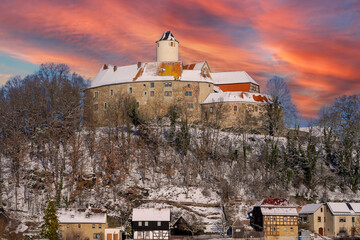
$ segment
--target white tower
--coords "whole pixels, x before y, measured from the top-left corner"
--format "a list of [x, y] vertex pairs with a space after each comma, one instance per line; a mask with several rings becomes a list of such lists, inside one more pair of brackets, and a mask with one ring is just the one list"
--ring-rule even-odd
[[178, 42], [170, 31], [166, 31], [158, 41], [156, 41], [156, 51], [157, 61], [178, 61], [179, 59], [179, 42]]

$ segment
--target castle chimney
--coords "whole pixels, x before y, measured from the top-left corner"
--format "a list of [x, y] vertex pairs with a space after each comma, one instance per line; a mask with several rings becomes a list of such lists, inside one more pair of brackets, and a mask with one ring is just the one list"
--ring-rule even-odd
[[137, 68], [140, 68], [141, 66], [141, 62], [138, 62], [137, 64]]

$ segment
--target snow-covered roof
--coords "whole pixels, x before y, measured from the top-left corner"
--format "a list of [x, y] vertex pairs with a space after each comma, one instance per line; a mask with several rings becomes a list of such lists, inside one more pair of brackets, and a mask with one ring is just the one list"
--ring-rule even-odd
[[360, 215], [360, 203], [349, 203], [350, 206], [355, 213], [359, 213]]
[[107, 215], [105, 210], [97, 209], [58, 209], [57, 212], [59, 223], [81, 223], [106, 224], [106, 221]]
[[244, 102], [263, 103], [270, 103], [271, 101], [271, 97], [265, 94], [254, 93], [246, 92], [218, 92], [216, 93], [210, 93], [209, 96], [200, 104], [207, 104], [225, 102]]
[[360, 215], [360, 203], [355, 203], [337, 202], [330, 202], [326, 203], [330, 210], [333, 215]]
[[201, 62], [189, 64], [184, 64], [183, 67], [184, 70], [201, 70], [204, 66], [206, 63], [206, 61], [203, 61]]
[[170, 209], [168, 208], [134, 208], [132, 214], [132, 221], [170, 221]]
[[182, 62], [178, 62], [150, 62], [131, 65], [118, 67], [118, 66], [107, 65], [103, 65], [94, 79], [91, 83], [90, 89], [91, 88], [108, 85], [134, 82], [149, 81], [168, 81], [175, 80], [186, 81], [209, 82], [213, 83], [209, 73], [201, 71], [201, 69], [205, 62], [200, 63], [191, 70], [182, 69]]
[[164, 32], [160, 39], [157, 41], [156, 42], [164, 40], [173, 41], [179, 42], [175, 39], [175, 38], [171, 32], [172, 31], [168, 31]]
[[284, 216], [282, 215], [289, 216], [298, 216], [298, 211], [297, 213], [296, 207], [260, 207], [261, 209], [262, 214], [265, 216], [273, 216], [271, 215], [277, 216], [279, 215]]
[[215, 85], [228, 84], [247, 83], [252, 83], [258, 85], [259, 85], [251, 76], [244, 71], [235, 71], [231, 72], [213, 72], [212, 71], [211, 76]]
[[304, 205], [300, 211], [299, 210], [299, 214], [312, 214], [318, 210], [323, 204], [321, 203], [319, 204], [308, 204]]

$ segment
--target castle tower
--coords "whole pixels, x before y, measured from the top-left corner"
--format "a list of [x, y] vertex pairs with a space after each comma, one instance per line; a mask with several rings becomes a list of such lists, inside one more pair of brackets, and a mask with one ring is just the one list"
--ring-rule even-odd
[[156, 51], [157, 61], [178, 61], [179, 59], [179, 42], [178, 42], [170, 31], [166, 31], [158, 41], [156, 41]]

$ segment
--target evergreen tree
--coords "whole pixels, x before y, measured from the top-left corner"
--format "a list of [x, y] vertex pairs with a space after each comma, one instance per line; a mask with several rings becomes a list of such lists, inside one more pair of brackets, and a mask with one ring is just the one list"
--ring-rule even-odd
[[132, 231], [130, 222], [127, 222], [125, 230], [125, 233], [126, 239], [130, 239], [132, 235]]
[[54, 202], [53, 201], [49, 201], [48, 204], [47, 209], [46, 207], [44, 218], [44, 222], [41, 227], [40, 233], [41, 237], [46, 238], [50, 240], [57, 240], [58, 238], [58, 232], [59, 224], [58, 219], [56, 213], [56, 207]]

